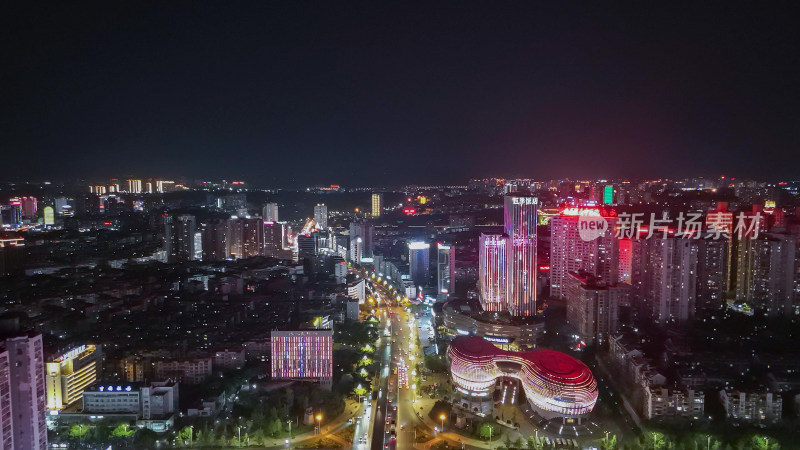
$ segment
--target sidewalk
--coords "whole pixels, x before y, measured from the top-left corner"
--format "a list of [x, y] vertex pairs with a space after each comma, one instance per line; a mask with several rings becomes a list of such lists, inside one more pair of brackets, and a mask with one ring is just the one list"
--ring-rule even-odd
[[[315, 430], [301, 434], [292, 436], [289, 445], [291, 447], [309, 440], [315, 439], [328, 438], [343, 444], [343, 448], [347, 448], [348, 444], [342, 439], [331, 435], [347, 427], [348, 426], [347, 419], [357, 416], [361, 409], [361, 403], [347, 399], [345, 402], [345, 408], [343, 412], [327, 425], [322, 425], [322, 433], [317, 434]], [[267, 438], [264, 448], [286, 448], [285, 438]]]
[[503, 444], [498, 440], [491, 443], [469, 437], [453, 432], [434, 432], [432, 429], [441, 427], [441, 423], [436, 423], [430, 418], [428, 414], [435, 403], [435, 399], [422, 399], [416, 401], [414, 408], [414, 412], [420, 422], [429, 428], [429, 432], [435, 437], [424, 443], [415, 443], [415, 448], [422, 450], [430, 448], [430, 445], [440, 440], [445, 440], [453, 447], [461, 448], [463, 443], [467, 448], [482, 449], [491, 449]]

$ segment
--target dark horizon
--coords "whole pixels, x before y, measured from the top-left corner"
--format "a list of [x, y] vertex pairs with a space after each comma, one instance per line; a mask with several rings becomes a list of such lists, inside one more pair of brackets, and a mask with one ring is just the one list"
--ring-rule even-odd
[[243, 179], [256, 186], [449, 184], [475, 177], [577, 178], [660, 177], [678, 178], [716, 174], [767, 180], [797, 180], [797, 170], [789, 163], [799, 145], [795, 43], [800, 41], [791, 13], [770, 5], [743, 6], [700, 4], [639, 5], [561, 4], [557, 5], [453, 3], [432, 8], [428, 5], [258, 3], [227, 5], [187, 3], [14, 6], [5, 7], [5, 67], [1, 78], [0, 147], [5, 157], [0, 179], [97, 178], [120, 175]]

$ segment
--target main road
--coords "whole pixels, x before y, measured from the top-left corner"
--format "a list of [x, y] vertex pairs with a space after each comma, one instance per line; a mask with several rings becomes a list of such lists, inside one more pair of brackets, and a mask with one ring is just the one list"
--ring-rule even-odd
[[[413, 449], [415, 439], [415, 430], [419, 422], [418, 418], [414, 411], [416, 400], [416, 386], [413, 386], [416, 366], [422, 357], [421, 345], [416, 332], [417, 322], [415, 316], [398, 305], [401, 298], [393, 288], [378, 277], [373, 278], [371, 273], [359, 272], [370, 284], [377, 316], [381, 322], [381, 337], [374, 358], [378, 362], [377, 387], [377, 396], [372, 413], [373, 424], [370, 445], [371, 450]], [[363, 450], [362, 446], [354, 445], [354, 449]], [[426, 326], [430, 326], [430, 322], [425, 321]]]

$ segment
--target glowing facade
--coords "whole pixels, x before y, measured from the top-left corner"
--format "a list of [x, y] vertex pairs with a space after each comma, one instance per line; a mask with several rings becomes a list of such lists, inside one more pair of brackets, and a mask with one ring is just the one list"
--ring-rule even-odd
[[411, 278], [416, 285], [420, 286], [428, 283], [429, 273], [430, 244], [425, 242], [408, 242], [409, 252], [409, 269]]
[[484, 311], [503, 311], [506, 307], [505, 301], [507, 269], [507, 246], [508, 240], [505, 235], [481, 234], [479, 242], [479, 285], [481, 305]]
[[538, 199], [534, 197], [512, 196], [506, 196], [504, 200], [504, 224], [505, 232], [509, 240], [507, 269], [508, 267], [506, 300], [508, 311], [514, 316], [529, 316], [536, 314], [537, 289], [536, 285], [537, 275], [536, 241], [537, 211]]
[[47, 409], [52, 410], [60, 410], [80, 400], [86, 388], [96, 381], [99, 367], [99, 349], [94, 345], [82, 345], [71, 350], [58, 357], [54, 361], [46, 363], [46, 379]]
[[323, 384], [330, 384], [332, 377], [332, 330], [298, 330], [294, 331], [271, 331], [271, 373], [273, 379], [311, 379], [319, 381]]
[[314, 208], [314, 220], [317, 224], [319, 228], [323, 230], [327, 229], [328, 215], [328, 207], [324, 204], [317, 204]]
[[455, 280], [455, 249], [453, 246], [441, 243], [437, 243], [437, 294], [448, 294], [454, 292]]
[[383, 194], [379, 193], [373, 193], [371, 196], [371, 217], [380, 217], [382, 212]]
[[451, 361], [451, 375], [454, 386], [462, 393], [479, 398], [490, 396], [499, 377], [511, 377], [520, 380], [528, 402], [541, 416], [549, 419], [559, 417], [578, 417], [588, 414], [595, 406], [598, 396], [597, 384], [591, 372], [585, 364], [565, 354], [550, 350], [538, 350], [527, 352], [516, 352], [501, 350], [482, 338], [474, 336], [459, 336], [451, 342], [448, 354]]

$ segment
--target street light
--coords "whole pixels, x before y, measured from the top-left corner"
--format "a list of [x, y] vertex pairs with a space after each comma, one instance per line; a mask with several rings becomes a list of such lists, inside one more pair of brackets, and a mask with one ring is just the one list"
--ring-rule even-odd
[[316, 419], [318, 423], [318, 434], [321, 434], [321, 424], [322, 416], [321, 414], [317, 414]]
[[444, 430], [444, 421], [446, 418], [445, 414], [441, 414], [440, 416], [442, 427], [442, 433]]
[[193, 446], [193, 426], [190, 425], [189, 427], [190, 429], [190, 447]]

